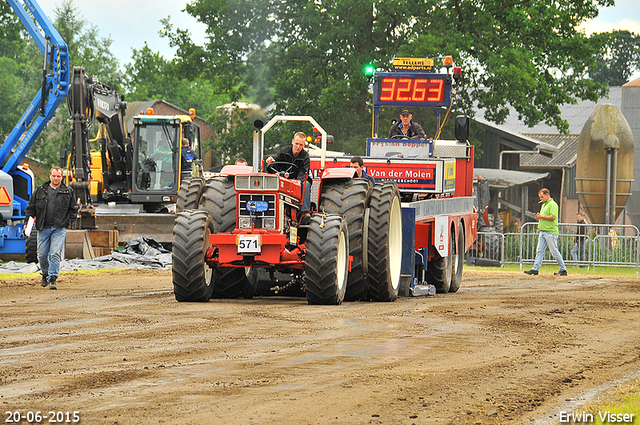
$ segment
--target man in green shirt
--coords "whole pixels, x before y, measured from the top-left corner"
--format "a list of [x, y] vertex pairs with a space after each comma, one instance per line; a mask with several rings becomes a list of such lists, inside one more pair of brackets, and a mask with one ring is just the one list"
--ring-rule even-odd
[[557, 248], [558, 236], [558, 216], [559, 208], [557, 203], [550, 197], [550, 193], [548, 189], [544, 188], [539, 191], [538, 195], [542, 206], [539, 213], [535, 213], [535, 218], [539, 220], [538, 228], [540, 232], [534, 264], [531, 270], [524, 271], [525, 274], [532, 275], [537, 275], [542, 264], [547, 245], [552, 255], [556, 260], [559, 266], [559, 271], [553, 275], [567, 276], [567, 271], [562, 256]]

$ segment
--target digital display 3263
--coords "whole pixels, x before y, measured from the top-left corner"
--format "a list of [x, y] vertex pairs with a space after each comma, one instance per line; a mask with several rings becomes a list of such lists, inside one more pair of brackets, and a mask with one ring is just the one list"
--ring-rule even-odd
[[426, 75], [424, 76], [382, 76], [377, 80], [376, 101], [377, 104], [442, 104], [448, 101], [447, 91], [449, 87], [448, 81], [445, 78]]

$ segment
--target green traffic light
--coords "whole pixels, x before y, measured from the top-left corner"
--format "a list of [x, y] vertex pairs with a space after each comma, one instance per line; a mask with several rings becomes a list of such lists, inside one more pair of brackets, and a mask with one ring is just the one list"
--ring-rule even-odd
[[376, 69], [374, 64], [366, 64], [364, 70], [365, 75], [368, 76], [373, 76], [374, 74]]

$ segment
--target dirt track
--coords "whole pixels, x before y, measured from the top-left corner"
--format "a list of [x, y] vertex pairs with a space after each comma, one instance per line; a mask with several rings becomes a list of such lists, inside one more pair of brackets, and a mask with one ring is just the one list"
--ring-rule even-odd
[[120, 272], [89, 275], [65, 274], [59, 280], [59, 291], [41, 288], [36, 278], [0, 283], [0, 398], [4, 424], [10, 411], [42, 411], [46, 418], [49, 411], [78, 412], [83, 424], [195, 423], [222, 424], [478, 424], [529, 423], [544, 418], [580, 392], [640, 369], [640, 338], [638, 334], [640, 280], [580, 276], [554, 277], [546, 273], [537, 277], [466, 269], [463, 284], [458, 293], [425, 298], [404, 298], [392, 303], [347, 303], [337, 307], [310, 306], [299, 298], [263, 297], [250, 300], [215, 300], [205, 304], [176, 303], [173, 296], [170, 272]]

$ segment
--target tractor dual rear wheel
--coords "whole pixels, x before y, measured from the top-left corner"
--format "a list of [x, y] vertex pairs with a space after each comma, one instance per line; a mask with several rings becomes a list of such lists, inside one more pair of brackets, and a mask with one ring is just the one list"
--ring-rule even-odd
[[343, 302], [347, 287], [349, 256], [349, 239], [347, 223], [340, 215], [333, 215], [315, 214], [310, 222], [306, 246], [305, 265], [305, 285], [308, 304], [339, 305]]
[[368, 265], [368, 278], [369, 295], [373, 301], [389, 302], [394, 301], [398, 295], [401, 271], [402, 251], [402, 216], [399, 190], [394, 182], [383, 181], [375, 184], [371, 196], [368, 229], [368, 251], [367, 255]]
[[189, 209], [197, 209], [199, 204], [200, 197], [204, 183], [203, 178], [192, 178], [188, 179], [184, 179], [180, 186], [176, 201], [176, 210], [179, 212]]
[[320, 202], [320, 209], [327, 213], [341, 215], [347, 222], [349, 234], [349, 253], [353, 258], [349, 275], [345, 297], [345, 301], [355, 301], [367, 298], [367, 292], [365, 262], [366, 236], [367, 228], [365, 224], [372, 190], [372, 184], [367, 179], [355, 179], [346, 181], [330, 181], [324, 184]]

